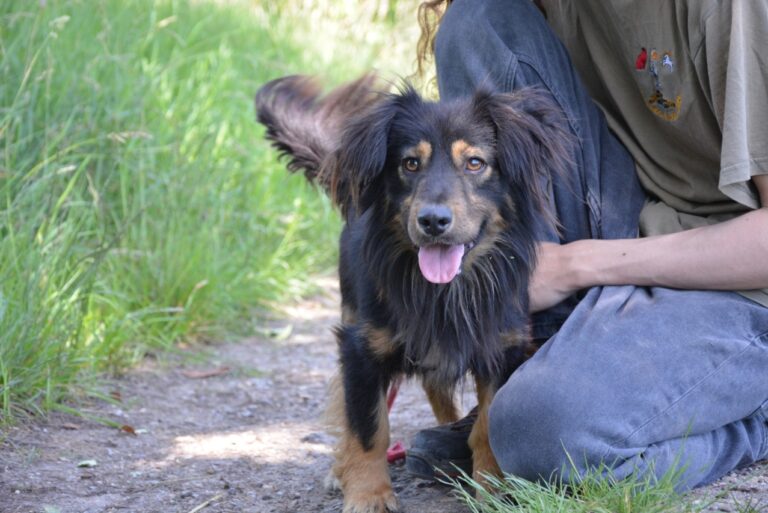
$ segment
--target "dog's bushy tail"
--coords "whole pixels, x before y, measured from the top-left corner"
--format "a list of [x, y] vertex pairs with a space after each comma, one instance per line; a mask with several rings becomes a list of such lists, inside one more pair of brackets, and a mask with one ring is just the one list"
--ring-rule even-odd
[[[337, 148], [345, 123], [375, 103], [380, 97], [381, 87], [377, 87], [378, 80], [374, 74], [368, 74], [352, 82], [337, 88], [324, 96], [317, 81], [307, 76], [290, 76], [274, 80], [261, 87], [255, 97], [257, 120], [267, 128], [266, 137], [283, 156], [288, 158], [287, 169], [292, 172], [302, 171], [308, 180], [318, 184], [330, 194], [333, 182], [332, 169], [326, 169], [323, 165], [324, 160]], [[343, 198], [334, 198], [339, 203], [343, 203]], [[346, 205], [338, 204], [344, 210]]]

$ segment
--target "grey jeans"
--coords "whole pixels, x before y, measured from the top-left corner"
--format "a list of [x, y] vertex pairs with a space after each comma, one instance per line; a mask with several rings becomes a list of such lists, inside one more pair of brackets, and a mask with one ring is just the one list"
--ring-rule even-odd
[[[660, 475], [676, 466], [682, 471], [681, 490], [705, 484], [740, 466], [768, 457], [768, 309], [735, 293], [623, 286], [593, 288], [533, 318], [534, 337], [548, 339], [540, 351], [510, 377], [495, 398], [490, 411], [490, 442], [502, 470], [530, 479], [558, 477], [565, 479], [605, 463], [619, 479], [634, 473]], [[635, 176], [634, 162], [606, 125], [603, 115], [588, 96], [564, 48], [530, 0], [455, 0], [443, 19], [435, 44], [439, 91], [443, 99], [469, 94], [480, 84], [489, 84], [502, 91], [531, 86], [547, 90], [561, 107], [580, 143], [573, 156], [573, 175], [565, 185], [555, 179], [553, 206], [564, 229], [548, 237], [563, 243], [584, 238], [636, 237], [639, 212], [646, 198]]]

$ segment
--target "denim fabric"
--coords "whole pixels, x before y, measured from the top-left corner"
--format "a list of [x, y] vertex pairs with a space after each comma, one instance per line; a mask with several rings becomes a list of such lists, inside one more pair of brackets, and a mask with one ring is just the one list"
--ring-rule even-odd
[[[614, 238], [637, 236], [639, 214], [646, 198], [635, 173], [634, 161], [624, 147], [609, 130], [603, 114], [587, 94], [571, 63], [566, 51], [532, 2], [498, 0], [470, 2], [460, 0], [453, 3], [443, 20], [436, 41], [437, 78], [441, 99], [449, 99], [468, 94], [483, 85], [506, 91], [532, 86], [549, 93], [565, 114], [570, 128], [578, 143], [572, 156], [574, 175], [563, 177], [553, 177], [553, 202], [561, 227], [558, 234], [551, 234], [545, 239], [566, 242], [586, 238]], [[573, 298], [548, 311], [533, 318], [533, 338], [546, 339], [554, 333], [576, 304], [578, 298]]]
[[607, 463], [618, 478], [651, 470], [659, 475], [674, 467], [684, 468], [680, 485], [683, 490], [710, 482], [733, 469], [768, 456], [768, 425], [762, 406], [768, 399], [768, 308], [730, 292], [690, 291], [624, 286], [591, 289], [556, 335], [509, 379], [499, 392], [491, 408], [490, 434], [492, 447], [503, 470], [531, 479], [545, 477], [565, 467], [565, 479], [572, 477], [568, 454], [580, 472]]
[[[617, 477], [651, 471], [660, 474], [677, 463], [685, 466], [682, 488], [704, 484], [741, 465], [768, 457], [766, 413], [768, 398], [768, 309], [730, 292], [679, 291], [660, 288], [608, 287], [592, 289], [534, 317], [534, 337], [550, 339], [539, 352], [514, 374], [497, 395], [491, 409], [491, 445], [503, 470], [528, 478], [548, 477], [568, 466], [566, 452], [580, 471], [603, 462], [611, 466]], [[437, 83], [443, 100], [466, 95], [482, 84], [505, 91], [534, 86], [548, 92], [564, 112], [579, 143], [573, 154], [573, 176], [553, 179], [553, 205], [563, 229], [545, 238], [563, 243], [585, 238], [636, 237], [639, 213], [645, 199], [629, 154], [608, 128], [603, 115], [585, 91], [567, 53], [531, 0], [455, 0], [443, 19], [436, 41]]]

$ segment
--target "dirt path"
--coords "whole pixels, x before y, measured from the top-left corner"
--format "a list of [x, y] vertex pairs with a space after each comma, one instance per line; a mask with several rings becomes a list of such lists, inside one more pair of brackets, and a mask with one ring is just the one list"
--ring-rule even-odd
[[[251, 512], [256, 513], [339, 512], [342, 499], [325, 492], [321, 483], [330, 465], [332, 439], [324, 433], [321, 421], [326, 384], [335, 367], [335, 345], [329, 329], [337, 322], [337, 296], [333, 291], [327, 296], [288, 309], [289, 320], [274, 324], [277, 329], [292, 323], [292, 333], [283, 341], [259, 337], [202, 351], [193, 362], [188, 357], [163, 364], [149, 362], [124, 378], [110, 383], [106, 390], [120, 397], [119, 405], [98, 402], [87, 407], [87, 412], [132, 426], [139, 434], [131, 434], [75, 417], [57, 414], [42, 423], [7, 429], [0, 445], [0, 513], [65, 513], [150, 512], [177, 513]], [[395, 487], [406, 511], [413, 513], [460, 513], [468, 510], [451, 496], [447, 488], [407, 477], [400, 466], [391, 467]], [[431, 411], [417, 386], [405, 385], [392, 412], [392, 439], [408, 441], [417, 430], [432, 423]], [[768, 464], [731, 476], [705, 492], [729, 490], [743, 502], [768, 507]], [[712, 506], [711, 511], [732, 511], [730, 499]], [[465, 410], [472, 406], [470, 390], [462, 399]], [[213, 376], [203, 377], [198, 373], [212, 371]]]

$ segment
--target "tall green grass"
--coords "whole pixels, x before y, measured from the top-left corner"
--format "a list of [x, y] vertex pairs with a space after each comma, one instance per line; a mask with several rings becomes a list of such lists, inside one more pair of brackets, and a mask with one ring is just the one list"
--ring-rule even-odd
[[331, 83], [349, 79], [372, 66], [394, 71], [410, 68], [410, 59], [401, 58], [416, 40], [413, 30], [399, 31], [395, 1], [367, 6], [344, 0], [240, 1], [106, 0], [56, 1], [6, 0], [0, 3], [0, 342], [0, 411], [6, 420], [23, 411], [46, 411], [68, 394], [73, 385], [99, 371], [125, 369], [153, 348], [166, 348], [184, 337], [222, 338], [226, 333], [247, 331], [254, 309], [306, 291], [308, 274], [333, 268], [339, 219], [326, 199], [297, 176], [289, 177], [261, 137], [263, 133], [253, 120], [252, 96], [260, 84], [277, 76], [296, 72], [321, 74]]

